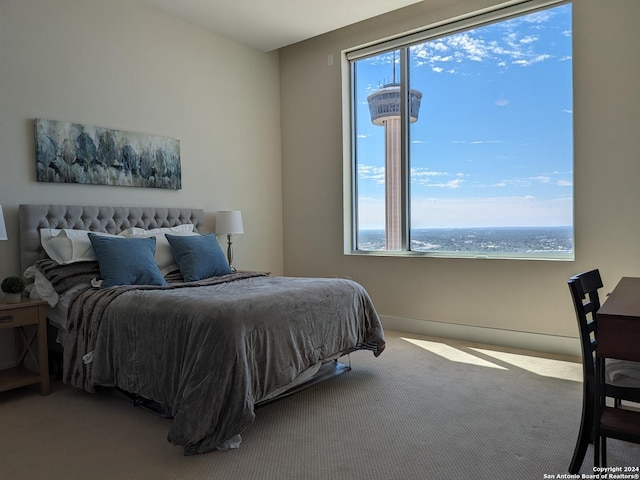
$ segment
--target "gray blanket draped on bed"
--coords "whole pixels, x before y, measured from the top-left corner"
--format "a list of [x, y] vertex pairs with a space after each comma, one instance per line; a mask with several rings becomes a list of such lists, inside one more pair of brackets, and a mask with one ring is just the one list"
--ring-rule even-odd
[[68, 334], [65, 339], [64, 381], [92, 392], [95, 385], [114, 386], [164, 404], [170, 408], [174, 419], [168, 434], [169, 441], [184, 448], [184, 454], [202, 453], [216, 448], [243, 431], [254, 419], [254, 407], [256, 403], [293, 381], [306, 370], [324, 360], [359, 349], [370, 349], [377, 357], [385, 347], [382, 325], [370, 299], [362, 286], [350, 280], [273, 277], [243, 273], [234, 274], [196, 282], [155, 287], [125, 286], [99, 290], [92, 289], [79, 294], [70, 306]]

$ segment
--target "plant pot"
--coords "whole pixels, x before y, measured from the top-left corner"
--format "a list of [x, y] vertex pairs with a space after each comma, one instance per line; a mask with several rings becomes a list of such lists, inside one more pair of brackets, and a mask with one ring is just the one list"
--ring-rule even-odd
[[22, 298], [22, 294], [20, 293], [5, 293], [5, 302], [8, 303], [18, 303], [20, 302]]

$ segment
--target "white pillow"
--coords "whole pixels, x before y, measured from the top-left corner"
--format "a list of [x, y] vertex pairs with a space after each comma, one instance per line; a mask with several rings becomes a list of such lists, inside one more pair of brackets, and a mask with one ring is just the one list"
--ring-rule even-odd
[[96, 261], [97, 259], [87, 233], [95, 233], [102, 236], [118, 236], [106, 233], [69, 229], [40, 229], [41, 241], [41, 245], [50, 258], [60, 264], [67, 264], [84, 261]]
[[120, 233], [120, 235], [127, 237], [143, 235], [153, 233], [170, 233], [189, 232], [193, 232], [194, 228], [194, 224], [183, 224], [178, 226], [170, 227], [165, 227], [146, 230], [142, 228], [136, 227], [131, 227], [127, 229]]
[[127, 230], [130, 236], [141, 237], [147, 238], [152, 237], [156, 237], [156, 245], [154, 257], [155, 262], [163, 276], [171, 272], [179, 269], [174, 258], [168, 241], [165, 236], [165, 233], [170, 233], [174, 235], [187, 236], [200, 235], [196, 232], [193, 232], [194, 224], [184, 224], [176, 227], [166, 228], [160, 228], [148, 230], [140, 229], [136, 227]]

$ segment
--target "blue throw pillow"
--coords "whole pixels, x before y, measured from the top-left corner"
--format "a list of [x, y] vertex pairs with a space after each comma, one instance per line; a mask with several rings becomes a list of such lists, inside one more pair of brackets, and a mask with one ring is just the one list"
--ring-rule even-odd
[[188, 282], [195, 281], [215, 276], [219, 276], [232, 273], [230, 266], [214, 234], [190, 236], [182, 236], [165, 234], [170, 246], [175, 261], [179, 268], [184, 280]]
[[96, 255], [103, 281], [101, 288], [119, 285], [165, 285], [166, 281], [161, 273], [154, 260], [155, 246], [156, 241], [155, 237], [141, 238], [118, 238], [101, 236], [90, 233], [88, 235]]

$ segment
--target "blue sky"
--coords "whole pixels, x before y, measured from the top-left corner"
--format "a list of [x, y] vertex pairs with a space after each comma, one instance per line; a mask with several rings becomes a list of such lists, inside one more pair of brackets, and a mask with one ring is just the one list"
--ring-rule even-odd
[[[572, 197], [573, 185], [571, 5], [562, 6], [429, 41], [411, 48], [411, 87], [423, 94], [418, 121], [411, 126], [411, 228], [448, 227], [572, 225]], [[357, 62], [357, 114], [359, 119], [357, 135], [359, 207], [359, 229], [384, 228], [384, 127], [371, 124], [366, 96], [393, 79], [393, 53], [386, 53]]]

